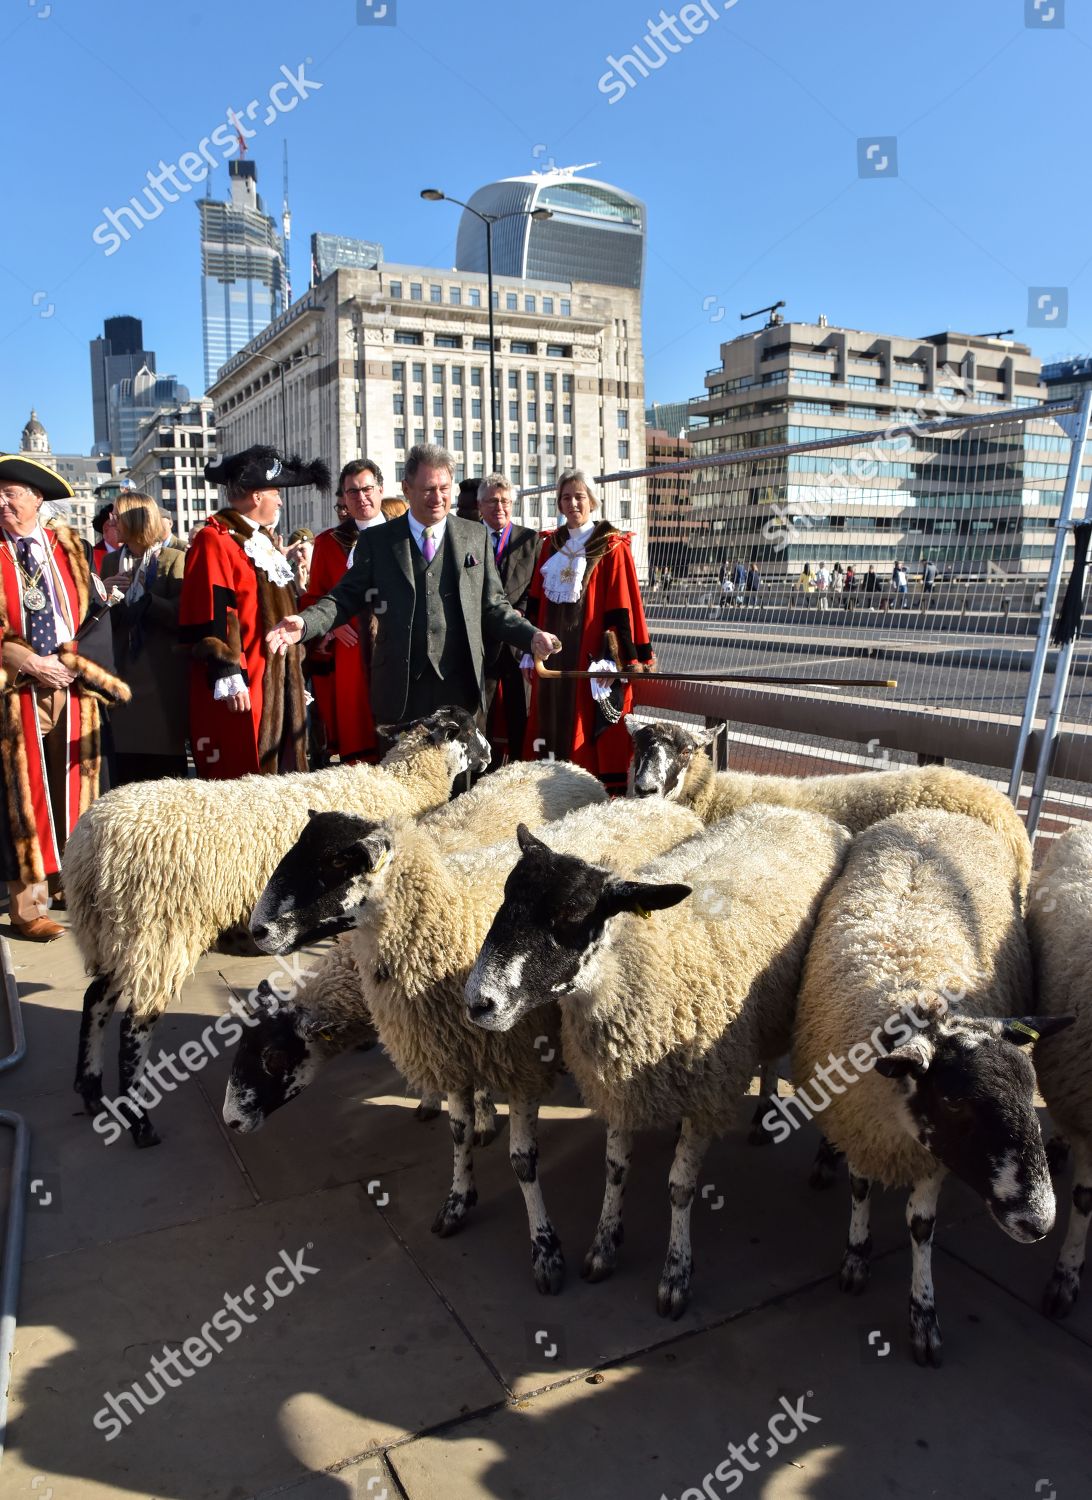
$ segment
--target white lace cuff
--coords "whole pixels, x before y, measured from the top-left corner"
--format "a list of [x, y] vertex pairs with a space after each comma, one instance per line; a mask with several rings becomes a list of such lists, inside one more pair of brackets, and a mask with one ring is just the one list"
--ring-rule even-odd
[[246, 684], [241, 674], [233, 674], [216, 680], [214, 687], [214, 701], [220, 701], [236, 697], [246, 689]]
[[522, 657], [519, 663], [520, 670], [534, 670], [535, 658], [529, 653], [525, 652]]
[[[590, 687], [593, 698], [597, 703], [609, 699], [614, 683], [613, 679], [601, 678], [590, 678]], [[594, 672], [604, 672], [609, 671], [617, 673], [619, 669], [616, 663], [610, 659], [602, 659], [591, 662], [588, 670]]]

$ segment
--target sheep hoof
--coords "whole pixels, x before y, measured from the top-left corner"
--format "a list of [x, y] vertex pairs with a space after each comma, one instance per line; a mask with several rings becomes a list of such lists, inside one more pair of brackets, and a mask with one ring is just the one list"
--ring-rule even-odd
[[843, 1257], [839, 1279], [839, 1286], [842, 1291], [854, 1295], [860, 1295], [867, 1286], [870, 1274], [870, 1261], [866, 1255], [852, 1249], [847, 1249]]
[[916, 1363], [921, 1367], [941, 1368], [942, 1360], [942, 1343], [938, 1319], [934, 1306], [919, 1303], [912, 1297], [910, 1307], [910, 1333], [912, 1349]]
[[101, 1075], [96, 1077], [83, 1080], [77, 1080], [74, 1086], [75, 1091], [81, 1095], [86, 1112], [90, 1115], [95, 1116], [101, 1112], [103, 1104], [103, 1092]]
[[1080, 1270], [1057, 1265], [1044, 1292], [1042, 1307], [1044, 1314], [1049, 1317], [1059, 1319], [1068, 1315], [1078, 1298], [1080, 1287]]
[[1049, 1171], [1052, 1178], [1060, 1176], [1068, 1161], [1070, 1150], [1068, 1142], [1062, 1136], [1053, 1136], [1046, 1144], [1045, 1149]]
[[432, 1232], [443, 1238], [452, 1236], [463, 1227], [468, 1210], [477, 1203], [477, 1188], [471, 1187], [467, 1193], [451, 1192], [435, 1218], [431, 1226]]
[[130, 1135], [135, 1146], [142, 1149], [160, 1144], [161, 1138], [149, 1120], [144, 1117], [133, 1122], [130, 1127]]
[[669, 1317], [673, 1320], [679, 1319], [688, 1305], [690, 1298], [691, 1265], [670, 1256], [662, 1274], [657, 1293], [657, 1311], [660, 1317]]
[[440, 1106], [423, 1100], [417, 1107], [415, 1111], [415, 1119], [420, 1122], [427, 1122], [438, 1118], [442, 1111]]
[[774, 1144], [774, 1135], [764, 1126], [763, 1121], [765, 1116], [773, 1106], [770, 1099], [760, 1096], [747, 1133], [747, 1143], [752, 1146], [760, 1147]]
[[532, 1272], [537, 1289], [541, 1295], [556, 1295], [561, 1292], [565, 1279], [565, 1262], [561, 1247], [552, 1229], [549, 1237], [551, 1242], [547, 1247], [537, 1242], [532, 1245]]
[[620, 1224], [606, 1235], [598, 1235], [585, 1255], [581, 1271], [582, 1277], [589, 1282], [594, 1283], [607, 1279], [616, 1268], [618, 1248], [623, 1240], [623, 1228]]

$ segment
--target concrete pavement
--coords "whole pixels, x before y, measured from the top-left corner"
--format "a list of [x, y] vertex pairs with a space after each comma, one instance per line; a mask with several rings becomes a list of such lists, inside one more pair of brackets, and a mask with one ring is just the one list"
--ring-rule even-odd
[[[428, 1229], [448, 1185], [450, 1154], [445, 1121], [418, 1124], [400, 1081], [380, 1051], [347, 1054], [255, 1136], [230, 1137], [219, 1121], [227, 1058], [179, 1084], [155, 1112], [163, 1146], [137, 1153], [125, 1138], [107, 1147], [70, 1091], [83, 975], [71, 938], [43, 947], [12, 941], [28, 1037], [28, 1060], [2, 1082], [3, 1103], [29, 1117], [36, 1198], [31, 1198], [7, 1452], [0, 1470], [0, 1497], [70, 1500], [139, 1495], [168, 1500], [502, 1497], [506, 1500], [741, 1494], [770, 1500], [921, 1496], [1076, 1500], [1089, 1492], [1088, 1415], [1092, 1394], [1092, 1289], [1066, 1324], [1050, 1324], [1037, 1310], [1060, 1231], [1032, 1249], [1007, 1241], [963, 1188], [946, 1189], [934, 1266], [947, 1363], [941, 1372], [917, 1370], [905, 1349], [909, 1262], [901, 1198], [883, 1194], [874, 1215], [874, 1282], [861, 1300], [843, 1298], [834, 1281], [847, 1222], [846, 1189], [816, 1195], [805, 1183], [816, 1136], [801, 1131], [781, 1148], [748, 1149], [740, 1131], [712, 1149], [693, 1216], [696, 1268], [692, 1305], [677, 1325], [656, 1318], [655, 1287], [667, 1240], [669, 1132], [641, 1139], [627, 1198], [626, 1243], [613, 1280], [588, 1287], [577, 1274], [602, 1193], [602, 1132], [568, 1089], [550, 1103], [541, 1134], [544, 1193], [568, 1256], [569, 1280], [560, 1298], [542, 1299], [531, 1284], [525, 1216], [507, 1159], [507, 1135], [475, 1158], [480, 1201], [461, 1235], [441, 1242]], [[218, 968], [243, 992], [271, 971], [271, 961], [210, 955], [157, 1036], [156, 1049], [194, 1039], [227, 1002]], [[136, 1383], [152, 1398], [151, 1359], [197, 1336], [223, 1345], [139, 1415], [119, 1394]], [[131, 1420], [110, 1442], [92, 1423], [111, 1395]], [[230, 1296], [252, 1312], [233, 1338], [214, 1319]], [[294, 1261], [298, 1278], [277, 1297], [264, 1291], [268, 1271]], [[116, 1020], [109, 1033], [106, 1090], [115, 1086]], [[732, 1442], [754, 1468], [728, 1458]]]

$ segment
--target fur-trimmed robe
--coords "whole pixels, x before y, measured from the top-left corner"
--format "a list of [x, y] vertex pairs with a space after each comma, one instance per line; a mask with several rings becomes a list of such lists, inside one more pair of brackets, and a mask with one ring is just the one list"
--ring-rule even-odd
[[[0, 878], [35, 883], [60, 870], [64, 844], [78, 818], [98, 794], [100, 762], [100, 705], [130, 701], [127, 685], [79, 652], [75, 640], [59, 643], [57, 656], [77, 677], [68, 691], [65, 718], [67, 747], [63, 828], [55, 823], [32, 679], [8, 668], [0, 696], [0, 775], [3, 827], [0, 831]], [[100, 607], [80, 537], [66, 527], [42, 528], [52, 556], [52, 581], [62, 601], [62, 611], [74, 625], [73, 635]], [[0, 637], [5, 645], [30, 649], [22, 606], [23, 578], [5, 539], [0, 544]]]
[[[207, 779], [232, 779], [246, 774], [306, 770], [305, 706], [300, 647], [290, 647], [286, 655], [268, 654], [264, 637], [280, 619], [298, 609], [292, 586], [275, 585], [244, 551], [253, 529], [239, 513], [230, 508], [215, 513], [195, 535], [188, 551], [180, 604], [180, 640], [191, 648], [190, 687], [190, 739], [198, 775]], [[238, 714], [213, 696], [216, 681], [234, 674], [242, 675], [250, 694], [251, 712]]]
[[[654, 659], [628, 536], [605, 522], [599, 522], [590, 535], [584, 552], [587, 564], [580, 603], [581, 619], [579, 652], [572, 668], [586, 671], [593, 660], [610, 656], [605, 636], [609, 630], [617, 642], [623, 668], [637, 664], [651, 669]], [[524, 745], [524, 759], [536, 759], [550, 756], [570, 760], [597, 775], [611, 795], [624, 795], [633, 743], [622, 720], [605, 729], [597, 712], [589, 681], [547, 683], [537, 677], [533, 678], [530, 709]], [[542, 572], [545, 563], [568, 542], [568, 529], [563, 526], [544, 535], [527, 605], [527, 617], [538, 629], [551, 630], [551, 602], [543, 591]], [[538, 709], [542, 692], [574, 693], [571, 737], [568, 744], [548, 744], [544, 738]], [[632, 688], [626, 683], [622, 714], [632, 707]]]
[[[375, 613], [369, 608], [347, 622], [356, 629], [360, 640], [355, 648], [337, 640], [312, 642], [307, 653], [315, 704], [325, 728], [328, 754], [336, 752], [342, 760], [355, 759], [377, 764], [381, 754], [370, 701], [370, 662], [376, 631]], [[343, 580], [361, 531], [352, 517], [321, 533], [315, 538], [307, 589], [300, 599], [300, 607], [309, 607]]]

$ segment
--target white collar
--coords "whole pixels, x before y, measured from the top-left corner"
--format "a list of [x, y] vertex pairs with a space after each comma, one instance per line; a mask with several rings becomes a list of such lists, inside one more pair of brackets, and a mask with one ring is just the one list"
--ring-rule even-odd
[[[422, 547], [425, 527], [408, 510], [406, 514], [411, 534], [418, 547]], [[439, 521], [431, 524], [430, 528], [433, 533], [433, 538], [438, 548], [443, 538], [447, 520], [447, 514]]]
[[362, 531], [381, 524], [385, 524], [386, 517], [381, 512], [367, 521], [355, 521], [358, 531]]
[[575, 542], [586, 542], [590, 535], [596, 524], [595, 519], [590, 519], [580, 527], [574, 527], [565, 523], [567, 527], [569, 538]]
[[20, 540], [28, 540], [37, 544], [43, 552], [48, 554], [49, 550], [46, 544], [43, 528], [40, 522], [32, 533], [23, 536], [10, 532], [4, 527], [3, 532], [4, 537], [14, 548]]
[[260, 529], [258, 523], [240, 512], [236, 512], [238, 518], [249, 532], [252, 533]]

